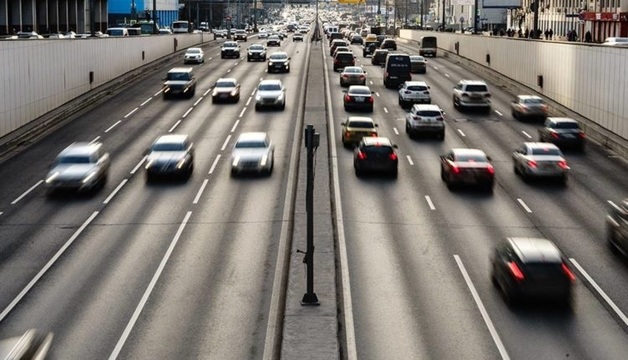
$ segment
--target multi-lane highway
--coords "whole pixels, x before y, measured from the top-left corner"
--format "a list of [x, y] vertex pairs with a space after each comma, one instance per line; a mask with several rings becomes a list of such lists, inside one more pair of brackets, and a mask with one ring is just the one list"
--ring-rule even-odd
[[[246, 62], [245, 47], [260, 40], [252, 38], [244, 44], [240, 59], [220, 59], [219, 41], [204, 46], [206, 63], [194, 67], [198, 83], [194, 99], [163, 100], [159, 89], [169, 68], [181, 65], [182, 59], [164, 66], [14, 154], [7, 155], [0, 164], [0, 339], [34, 327], [55, 333], [51, 359], [149, 358], [168, 359], [259, 359], [263, 356], [271, 306], [276, 262], [290, 204], [289, 192], [296, 176], [294, 161], [300, 150], [299, 111], [309, 46], [323, 46], [310, 61], [323, 61], [328, 85], [324, 96], [328, 101], [330, 148], [318, 150], [332, 160], [332, 202], [343, 223], [337, 241], [339, 252], [347, 251], [348, 280], [351, 306], [340, 312], [339, 321], [354, 331], [355, 341], [341, 341], [343, 354], [356, 354], [359, 359], [555, 359], [623, 359], [628, 351], [628, 263], [610, 252], [605, 244], [604, 219], [609, 201], [617, 202], [628, 196], [628, 168], [625, 162], [592, 143], [584, 153], [566, 152], [572, 171], [567, 187], [545, 182], [526, 183], [513, 173], [511, 153], [518, 144], [535, 138], [539, 124], [518, 122], [510, 116], [511, 93], [492, 86], [493, 110], [490, 115], [460, 113], [451, 106], [451, 90], [458, 80], [479, 77], [443, 58], [429, 59], [427, 75], [413, 75], [431, 85], [432, 102], [446, 110], [446, 140], [409, 139], [404, 130], [405, 111], [397, 104], [397, 91], [383, 88], [383, 70], [362, 57], [359, 46], [352, 46], [359, 62], [367, 71], [371, 88], [376, 94], [373, 116], [381, 135], [389, 137], [399, 146], [399, 178], [355, 177], [351, 151], [341, 145], [339, 123], [347, 114], [342, 107], [342, 91], [326, 45], [284, 41], [280, 49], [290, 54], [292, 70], [287, 74], [267, 74], [265, 63]], [[552, 239], [568, 257], [578, 277], [573, 309], [537, 307], [509, 308], [489, 280], [489, 255], [497, 242], [507, 236], [538, 236]], [[55, 155], [73, 141], [102, 141], [113, 162], [105, 189], [91, 196], [47, 196], [42, 182]], [[143, 170], [145, 150], [160, 134], [190, 133], [196, 147], [194, 175], [187, 182], [146, 184]], [[495, 192], [449, 191], [440, 178], [439, 155], [453, 147], [481, 148], [492, 158], [496, 171]], [[267, 131], [275, 144], [275, 165], [272, 177], [230, 177], [230, 150], [239, 133], [250, 131]], [[288, 91], [285, 111], [254, 111], [254, 91], [260, 79], [281, 79]], [[212, 104], [208, 93], [220, 77], [235, 77], [241, 82], [241, 98], [238, 104]], [[416, 53], [417, 47], [400, 43], [400, 51]]]

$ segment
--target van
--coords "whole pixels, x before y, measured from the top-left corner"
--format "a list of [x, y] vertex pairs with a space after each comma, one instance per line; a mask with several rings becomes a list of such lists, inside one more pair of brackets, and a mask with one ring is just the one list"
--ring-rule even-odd
[[129, 33], [127, 28], [119, 27], [115, 27], [111, 28], [108, 28], [105, 33], [110, 37], [128, 37]]
[[410, 56], [406, 54], [391, 53], [387, 55], [384, 67], [384, 72], [383, 83], [386, 88], [397, 88], [406, 81], [410, 81], [412, 79], [411, 74], [411, 65]]
[[437, 38], [434, 36], [425, 36], [420, 39], [419, 46], [420, 47], [419, 54], [422, 56], [428, 56], [436, 57], [437, 53]]

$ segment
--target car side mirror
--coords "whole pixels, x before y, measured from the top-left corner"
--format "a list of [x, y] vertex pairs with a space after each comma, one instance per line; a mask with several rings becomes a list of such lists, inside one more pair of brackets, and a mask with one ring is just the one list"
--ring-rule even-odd
[[490, 161], [492, 161], [492, 157], [491, 156], [487, 156], [487, 160]]
[[377, 122], [376, 124], [374, 124], [375, 127], [379, 127], [378, 126]]
[[398, 145], [397, 144], [393, 144], [393, 148], [398, 149]]

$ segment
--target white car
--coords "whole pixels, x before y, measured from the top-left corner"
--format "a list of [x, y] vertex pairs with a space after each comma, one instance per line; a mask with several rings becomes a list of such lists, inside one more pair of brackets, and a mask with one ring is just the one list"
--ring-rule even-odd
[[110, 162], [109, 154], [103, 151], [101, 143], [97, 142], [88, 143], [84, 142], [78, 142], [72, 144], [63, 150], [56, 158], [54, 163], [45, 180], [46, 187], [49, 194], [58, 190], [70, 190], [80, 192], [88, 192], [103, 187], [107, 179]]
[[184, 64], [191, 63], [195, 63], [199, 64], [204, 62], [204, 53], [202, 49], [194, 47], [195, 48], [188, 48], [185, 53], [184, 56]]
[[260, 31], [258, 34], [258, 38], [261, 39], [267, 39], [268, 37], [268, 33], [265, 31]]
[[430, 88], [425, 82], [421, 81], [405, 81], [402, 85], [398, 92], [398, 100], [399, 104], [403, 109], [416, 103], [421, 103], [430, 104], [431, 102]]
[[406, 115], [406, 133], [412, 138], [417, 135], [422, 134], [434, 134], [441, 140], [443, 140], [445, 136], [445, 130], [444, 113], [438, 105], [428, 104], [415, 104]]
[[238, 138], [233, 148], [231, 160], [231, 172], [232, 176], [243, 173], [251, 173], [271, 175], [274, 165], [274, 146], [268, 136], [265, 132], [250, 132], [246, 133], [242, 133]]
[[258, 111], [265, 107], [277, 107], [282, 110], [286, 109], [285, 108], [285, 89], [281, 81], [282, 80], [272, 80], [268, 79], [266, 80], [262, 80], [259, 84], [256, 93], [255, 102], [256, 100], [255, 110]]
[[560, 149], [555, 145], [551, 143], [535, 142], [525, 142], [513, 152], [514, 168], [514, 172], [519, 175], [526, 181], [532, 177], [555, 178], [559, 179], [564, 183], [567, 181], [569, 169], [570, 169]]

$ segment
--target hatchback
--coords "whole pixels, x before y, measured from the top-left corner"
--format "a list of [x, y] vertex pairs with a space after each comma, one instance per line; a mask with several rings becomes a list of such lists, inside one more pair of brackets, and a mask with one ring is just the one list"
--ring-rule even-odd
[[388, 138], [382, 137], [363, 137], [354, 150], [354, 166], [355, 172], [358, 177], [367, 173], [384, 173], [396, 178], [398, 173], [398, 156], [396, 150], [397, 146], [393, 144]]
[[416, 103], [423, 103], [430, 104], [431, 102], [430, 87], [423, 81], [405, 81], [401, 86], [398, 92], [398, 102], [401, 107], [404, 108], [411, 106]]

